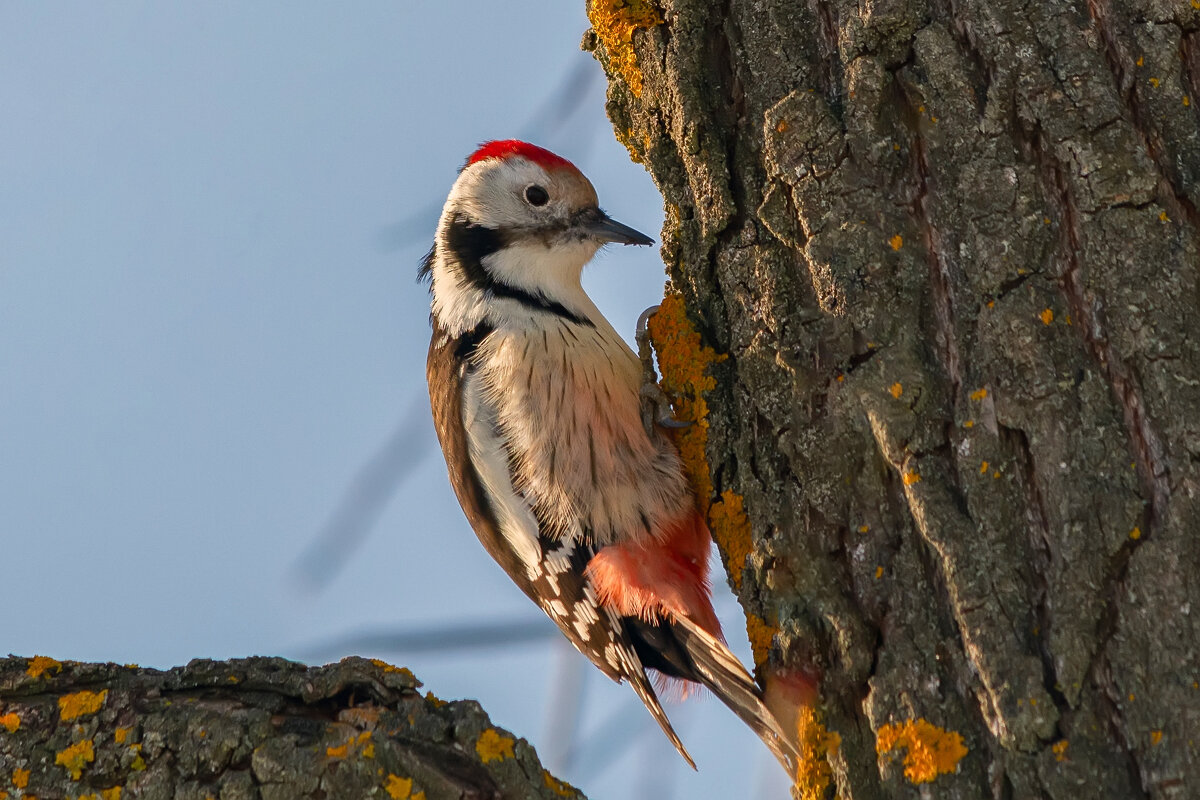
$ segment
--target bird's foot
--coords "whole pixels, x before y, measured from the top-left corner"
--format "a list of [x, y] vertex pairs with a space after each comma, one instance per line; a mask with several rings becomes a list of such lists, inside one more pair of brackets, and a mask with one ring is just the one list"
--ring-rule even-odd
[[649, 320], [658, 311], [659, 305], [649, 307], [639, 316], [635, 331], [635, 338], [643, 371], [642, 385], [640, 391], [641, 414], [644, 427], [648, 435], [653, 436], [656, 426], [664, 428], [681, 429], [692, 425], [690, 421], [678, 419], [673, 415], [669, 398], [659, 384], [653, 361], [653, 350], [648, 328]]

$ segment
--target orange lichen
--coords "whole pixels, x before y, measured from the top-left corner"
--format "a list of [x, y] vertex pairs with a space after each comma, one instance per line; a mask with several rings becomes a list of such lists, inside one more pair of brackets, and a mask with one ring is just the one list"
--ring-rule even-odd
[[782, 119], [776, 124], [775, 129], [777, 133], [785, 133], [789, 127], [789, 123], [785, 120]]
[[85, 765], [94, 761], [94, 748], [92, 739], [86, 739], [72, 745], [57, 753], [55, 763], [64, 767], [73, 780], [79, 780]]
[[686, 428], [673, 431], [673, 439], [680, 452], [688, 478], [697, 498], [699, 508], [706, 517], [713, 492], [706, 451], [709, 425], [707, 418], [708, 408], [703, 394], [715, 388], [715, 379], [708, 373], [711, 365], [725, 360], [728, 356], [716, 352], [703, 344], [699, 333], [688, 317], [682, 296], [678, 294], [668, 294], [648, 323], [648, 330], [656, 352], [663, 389], [675, 402], [674, 410], [677, 418], [693, 423]]
[[863, 524], [858, 528], [858, 532], [864, 534], [869, 532], [870, 528], [868, 524]]
[[898, 399], [903, 393], [903, 388], [901, 382], [896, 382], [888, 389], [893, 397]]
[[0, 716], [0, 726], [6, 729], [9, 733], [13, 733], [19, 729], [20, 725], [20, 718], [16, 712], [9, 712]]
[[12, 782], [16, 789], [23, 789], [27, 786], [31, 774], [30, 770], [26, 769], [17, 768], [13, 770], [12, 778]]
[[884, 574], [884, 568], [881, 566], [877, 566], [875, 573], [875, 578], [880, 580]]
[[[1185, 95], [1182, 98], [1182, 104], [1186, 107], [1190, 106], [1190, 100], [1189, 96]], [[1194, 6], [1198, 2], [1200, 2], [1200, 0], [1193, 0]]]
[[1150, 742], [1152, 746], [1156, 746], [1160, 744], [1163, 737], [1163, 732], [1160, 730], [1155, 730], [1150, 733]]
[[797, 745], [800, 757], [794, 781], [793, 795], [803, 800], [823, 800], [832, 779], [832, 769], [829, 763], [829, 756], [836, 754], [842, 741], [838, 733], [828, 731], [821, 721], [816, 708], [812, 706], [802, 706], [797, 715]]
[[903, 245], [903, 240], [901, 234], [897, 234], [889, 239], [889, 244], [894, 251], [898, 251]]
[[61, 663], [55, 659], [43, 656], [35, 656], [30, 662], [26, 671], [30, 677], [36, 678], [40, 677], [48, 671], [53, 670], [60, 673], [62, 667]]
[[122, 786], [115, 786], [108, 789], [100, 791], [101, 800], [120, 800], [122, 792]]
[[1053, 321], [1054, 317], [1054, 313], [1052, 309], [1047, 307], [1038, 315], [1044, 325], [1050, 325]]
[[986, 398], [988, 393], [986, 388], [981, 388], [971, 393], [970, 398], [971, 400], [978, 401], [982, 400]]
[[114, 732], [114, 741], [118, 744], [124, 744], [132, 730], [130, 727], [117, 727]]
[[440, 708], [446, 706], [448, 702], [436, 696], [432, 691], [428, 691], [425, 696], [426, 700], [432, 704], [436, 708]]
[[513, 747], [514, 743], [513, 739], [502, 735], [493, 728], [488, 728], [480, 736], [476, 744], [476, 752], [483, 763], [514, 757]]
[[340, 759], [348, 757], [354, 750], [358, 750], [364, 758], [374, 758], [374, 746], [371, 731], [364, 731], [351, 738], [341, 745], [337, 746], [330, 746], [326, 748], [326, 756], [330, 758], [336, 758]]
[[711, 505], [708, 516], [710, 528], [714, 539], [727, 559], [726, 564], [730, 579], [737, 590], [741, 587], [746, 561], [752, 549], [750, 523], [744, 509], [744, 498], [731, 490], [727, 490], [721, 494], [721, 499]]
[[1160, 80], [1155, 77], [1149, 77], [1148, 82], [1153, 88], [1157, 88], [1160, 84]]
[[577, 792], [568, 784], [556, 778], [547, 770], [543, 769], [543, 781], [546, 787], [559, 796], [566, 797], [574, 796]]
[[974, 427], [974, 420], [968, 419], [963, 423], [963, 427], [969, 429]]
[[752, 650], [752, 655], [755, 665], [760, 667], [766, 662], [773, 640], [779, 629], [753, 613], [747, 613], [746, 622], [747, 634]]
[[1135, 541], [1141, 538], [1142, 532], [1140, 531], [1140, 527], [1135, 526], [1129, 534], [1129, 538]]
[[1169, 222], [1170, 218], [1165, 210], [1160, 212], [1159, 219], [1163, 222]]
[[1069, 760], [1067, 753], [1069, 746], [1069, 741], [1064, 739], [1052, 745], [1051, 749], [1055, 756], [1057, 762], [1064, 762]]
[[412, 796], [413, 780], [410, 778], [405, 778], [389, 773], [384, 789], [392, 800], [411, 800]]
[[99, 692], [83, 691], [62, 696], [58, 698], [58, 704], [60, 711], [60, 717], [62, 721], [69, 721], [85, 715], [96, 713], [104, 704], [108, 690], [104, 689]]
[[989, 463], [985, 460], [986, 461], [982, 461], [979, 472], [983, 474], [987, 472], [989, 467]]
[[908, 469], [902, 475], [902, 480], [905, 486], [910, 486], [921, 481], [921, 477], [915, 469]]
[[648, 0], [590, 0], [587, 4], [587, 15], [597, 35], [607, 50], [610, 64], [614, 70], [622, 76], [635, 96], [640, 97], [643, 89], [643, 76], [638, 64], [632, 41], [634, 30], [654, 27], [662, 24], [663, 20], [658, 11]]
[[921, 718], [894, 725], [890, 724], [884, 725], [878, 732], [876, 745], [877, 753], [881, 756], [899, 748], [905, 748], [904, 775], [913, 784], [930, 783], [939, 775], [956, 771], [958, 763], [968, 752], [960, 734], [937, 727]]

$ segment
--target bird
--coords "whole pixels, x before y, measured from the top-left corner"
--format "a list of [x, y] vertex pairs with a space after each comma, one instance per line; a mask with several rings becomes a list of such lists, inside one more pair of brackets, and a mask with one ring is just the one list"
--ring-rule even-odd
[[433, 244], [417, 273], [430, 284], [432, 333], [427, 362], [427, 380], [435, 428], [456, 497], [481, 544], [522, 591], [549, 616], [573, 646], [614, 682], [628, 682], [680, 755], [693, 769], [697, 767], [664, 711], [648, 669], [664, 683], [707, 687], [757, 734], [789, 773], [794, 774], [797, 750], [767, 706], [754, 679], [726, 645], [712, 605], [708, 563], [712, 540], [674, 443], [657, 424], [643, 424], [642, 363], [581, 287], [581, 270], [604, 244], [651, 245], [654, 240], [601, 211], [594, 186], [572, 162], [542, 147], [519, 140], [496, 140], [479, 145], [461, 168], [444, 205]]

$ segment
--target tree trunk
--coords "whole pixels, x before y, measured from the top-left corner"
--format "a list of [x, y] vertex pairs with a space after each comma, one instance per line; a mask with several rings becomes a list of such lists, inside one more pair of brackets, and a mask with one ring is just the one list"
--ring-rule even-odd
[[416, 691], [420, 684], [410, 671], [355, 657], [327, 667], [310, 668], [280, 659], [256, 658], [223, 662], [198, 660], [166, 672], [107, 664], [60, 663], [48, 658], [0, 660], [0, 798], [54, 800], [287, 800], [378, 797], [396, 800], [491, 800], [501, 798], [583, 798], [578, 792], [542, 769], [530, 745], [493, 726], [474, 701], [447, 703]]
[[654, 177], [666, 201], [663, 251], [673, 284], [652, 328], [665, 384], [697, 422], [679, 439], [746, 618], [760, 680], [801, 672], [819, 677], [820, 700], [796, 718], [806, 755], [794, 791], [800, 797], [882, 798], [928, 796], [951, 798], [1184, 798], [1200, 794], [1200, 629], [1190, 610], [1200, 611], [1200, 123], [1200, 0], [806, 0], [587, 0], [594, 29], [585, 40], [610, 73], [608, 110], [619, 138]]

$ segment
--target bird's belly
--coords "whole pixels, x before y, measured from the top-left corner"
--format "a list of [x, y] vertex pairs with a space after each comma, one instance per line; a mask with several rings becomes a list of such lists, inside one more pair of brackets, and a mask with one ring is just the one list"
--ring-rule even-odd
[[511, 441], [510, 466], [514, 486], [531, 506], [544, 532], [556, 537], [582, 534], [600, 545], [636, 538], [663, 530], [694, 505], [675, 447], [663, 435], [649, 436], [641, 423], [639, 397], [641, 375], [639, 362], [622, 342], [612, 343], [599, 332], [574, 326], [556, 335], [500, 339], [484, 359], [485, 377], [505, 440]]

